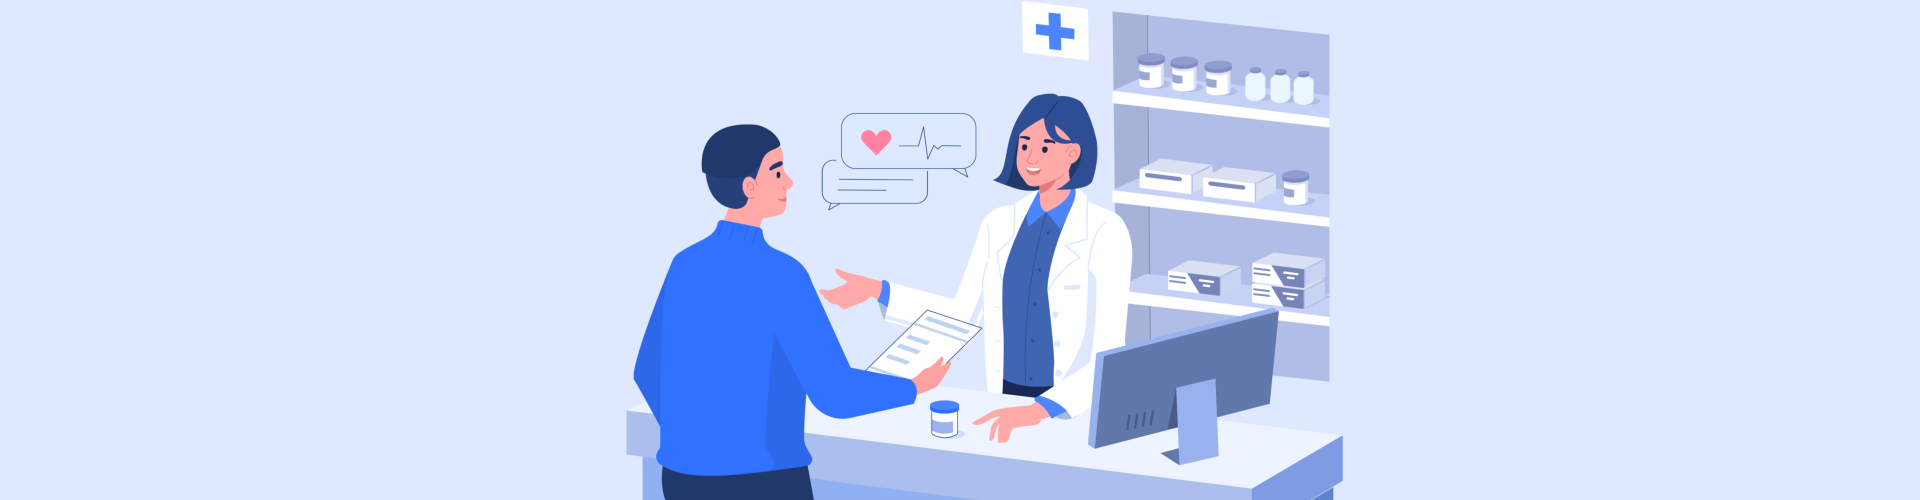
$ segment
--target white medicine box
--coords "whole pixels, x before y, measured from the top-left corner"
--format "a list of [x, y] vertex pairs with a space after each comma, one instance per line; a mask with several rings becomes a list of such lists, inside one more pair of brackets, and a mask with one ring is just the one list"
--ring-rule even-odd
[[1280, 306], [1289, 308], [1302, 309], [1308, 308], [1326, 298], [1325, 287], [1326, 282], [1323, 280], [1309, 285], [1303, 288], [1296, 288], [1267, 284], [1257, 283], [1251, 286], [1251, 300], [1256, 303]]
[[1326, 276], [1326, 264], [1324, 259], [1294, 255], [1273, 253], [1253, 263], [1250, 277], [1252, 282], [1304, 289], [1308, 284], [1322, 281]]
[[1221, 168], [1205, 175], [1202, 191], [1204, 196], [1242, 202], [1254, 202], [1274, 193], [1276, 188], [1276, 177], [1273, 173], [1229, 168]]
[[1231, 288], [1239, 283], [1238, 267], [1234, 266], [1194, 261], [1188, 261], [1174, 268], [1167, 275], [1169, 290], [1174, 291], [1218, 296], [1222, 295], [1222, 290]]
[[1142, 189], [1156, 190], [1186, 194], [1193, 194], [1199, 190], [1201, 178], [1211, 171], [1211, 165], [1176, 160], [1160, 159], [1142, 168], [1140, 172], [1139, 185]]

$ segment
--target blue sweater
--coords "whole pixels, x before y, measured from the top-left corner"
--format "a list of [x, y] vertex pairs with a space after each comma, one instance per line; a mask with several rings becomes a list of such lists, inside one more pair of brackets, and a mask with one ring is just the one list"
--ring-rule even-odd
[[812, 459], [803, 442], [805, 408], [808, 398], [822, 413], [835, 418], [848, 418], [911, 404], [917, 396], [913, 381], [850, 367], [810, 279], [800, 262], [766, 244], [760, 228], [722, 221], [710, 236], [680, 252], [673, 260], [649, 320], [634, 370], [634, 379], [660, 425], [661, 441], [657, 459], [663, 467], [685, 474], [709, 476], [755, 473], [810, 465]]

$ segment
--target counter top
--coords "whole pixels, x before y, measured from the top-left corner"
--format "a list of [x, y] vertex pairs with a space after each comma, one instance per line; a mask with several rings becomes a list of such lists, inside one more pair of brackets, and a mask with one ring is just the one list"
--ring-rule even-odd
[[[1100, 491], [1132, 497], [1158, 490], [1182, 498], [1285, 498], [1305, 500], [1317, 497], [1341, 481], [1342, 436], [1220, 420], [1220, 457], [1179, 466], [1160, 453], [1177, 447], [1177, 429], [1095, 449], [1088, 445], [1088, 419], [1052, 419], [1014, 431], [1011, 443], [994, 443], [987, 439], [989, 425], [972, 425], [973, 420], [995, 409], [1030, 404], [1032, 399], [943, 386], [920, 396], [912, 405], [845, 420], [828, 417], [809, 406], [806, 441], [814, 459], [809, 471], [816, 480], [836, 481], [906, 491], [970, 498], [1081, 498]], [[628, 410], [629, 455], [653, 457], [658, 448], [658, 427], [645, 403]], [[960, 435], [949, 439], [930, 435], [929, 403], [947, 399], [960, 404]]]

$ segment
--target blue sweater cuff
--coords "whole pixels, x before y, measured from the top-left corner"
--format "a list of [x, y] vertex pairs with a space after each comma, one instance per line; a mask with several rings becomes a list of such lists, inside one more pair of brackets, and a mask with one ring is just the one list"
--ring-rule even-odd
[[890, 285], [886, 280], [882, 280], [882, 290], [877, 300], [883, 306], [888, 306], [890, 294]]
[[1051, 417], [1057, 418], [1066, 413], [1063, 407], [1043, 396], [1035, 397], [1035, 401], [1043, 406], [1049, 413]]

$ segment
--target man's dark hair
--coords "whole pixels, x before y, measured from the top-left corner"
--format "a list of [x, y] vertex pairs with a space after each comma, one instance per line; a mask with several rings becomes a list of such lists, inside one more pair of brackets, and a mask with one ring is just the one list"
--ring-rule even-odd
[[706, 176], [710, 192], [719, 203], [729, 208], [737, 209], [746, 206], [747, 200], [741, 185], [744, 179], [750, 177], [756, 178], [762, 162], [768, 153], [780, 147], [779, 139], [768, 129], [759, 125], [743, 124], [724, 128], [713, 134], [706, 143], [703, 153], [701, 167]]

